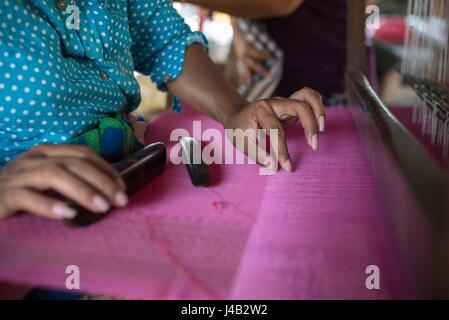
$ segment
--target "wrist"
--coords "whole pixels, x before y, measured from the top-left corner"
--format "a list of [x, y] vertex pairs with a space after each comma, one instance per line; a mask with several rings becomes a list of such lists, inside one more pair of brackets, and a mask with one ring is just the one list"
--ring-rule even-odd
[[251, 103], [242, 97], [239, 97], [241, 98], [229, 104], [225, 107], [224, 108], [220, 108], [221, 112], [220, 122], [226, 130], [229, 127], [233, 117], [241, 111]]

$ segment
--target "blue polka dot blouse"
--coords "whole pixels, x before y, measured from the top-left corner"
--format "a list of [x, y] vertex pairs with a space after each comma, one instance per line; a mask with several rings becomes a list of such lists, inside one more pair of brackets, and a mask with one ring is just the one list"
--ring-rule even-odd
[[139, 86], [133, 75], [134, 70], [148, 75], [163, 91], [165, 83], [178, 77], [181, 73], [187, 46], [195, 42], [207, 46], [204, 36], [200, 33], [192, 32], [173, 7], [171, 0], [1, 0], [0, 8], [0, 165], [5, 164], [19, 154], [40, 143], [65, 143], [96, 126], [103, 117], [122, 111], [127, 112], [135, 109], [140, 102]]

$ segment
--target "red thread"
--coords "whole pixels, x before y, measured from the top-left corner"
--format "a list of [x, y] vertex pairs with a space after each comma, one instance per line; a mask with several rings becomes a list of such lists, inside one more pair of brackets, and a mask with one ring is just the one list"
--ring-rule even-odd
[[172, 251], [169, 244], [163, 239], [158, 236], [155, 231], [152, 227], [151, 223], [147, 223], [149, 231], [150, 239], [157, 243], [158, 245], [175, 267], [178, 267], [190, 281], [193, 285], [204, 292], [212, 298], [217, 297], [207, 285], [201, 280], [184, 264], [182, 260], [175, 255]]

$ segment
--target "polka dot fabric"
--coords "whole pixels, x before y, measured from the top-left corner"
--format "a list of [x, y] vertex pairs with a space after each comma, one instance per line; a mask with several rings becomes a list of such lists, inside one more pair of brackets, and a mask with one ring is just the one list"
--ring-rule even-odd
[[[149, 76], [164, 91], [166, 82], [177, 78], [182, 71], [186, 47], [193, 43], [199, 43], [206, 47], [207, 43], [202, 33], [192, 32], [173, 7], [170, 0], [105, 0], [77, 1], [63, 0], [64, 6], [59, 1], [39, 0], [2, 0], [0, 4], [0, 161], [1, 166], [19, 154], [40, 143], [67, 143], [75, 137], [96, 127], [102, 119], [120, 111], [127, 112], [134, 110], [140, 102], [140, 94], [138, 84], [134, 77], [134, 69]], [[79, 28], [75, 28], [72, 7], [61, 9], [74, 4], [79, 8]]]

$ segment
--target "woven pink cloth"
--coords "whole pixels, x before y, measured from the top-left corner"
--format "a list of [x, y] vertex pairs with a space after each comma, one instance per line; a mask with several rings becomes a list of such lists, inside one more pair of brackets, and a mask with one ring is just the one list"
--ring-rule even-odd
[[[320, 138], [320, 151], [315, 153], [307, 147], [301, 129], [292, 127], [289, 131], [289, 148], [296, 164], [296, 171], [292, 174], [282, 172], [270, 177], [260, 176], [256, 165], [224, 165], [211, 167], [214, 186], [209, 189], [194, 189], [184, 167], [169, 164], [164, 174], [134, 197], [127, 209], [117, 210], [102, 222], [84, 229], [71, 229], [60, 223], [26, 215], [19, 216], [0, 222], [0, 280], [59, 289], [65, 289], [66, 265], [78, 265], [81, 272], [81, 291], [133, 298], [160, 299], [259, 298], [276, 299], [353, 298], [358, 299], [405, 298], [410, 296], [410, 289], [404, 278], [374, 176], [350, 114], [346, 109], [328, 109], [327, 132]], [[174, 128], [187, 128], [191, 133], [193, 120], [202, 120], [203, 129], [219, 128], [217, 124], [187, 109], [183, 114], [166, 113], [153, 122], [147, 130], [147, 142], [164, 141], [170, 149], [173, 144], [168, 141], [170, 133]], [[365, 268], [370, 265], [378, 265], [381, 271], [381, 290], [367, 291]]]

